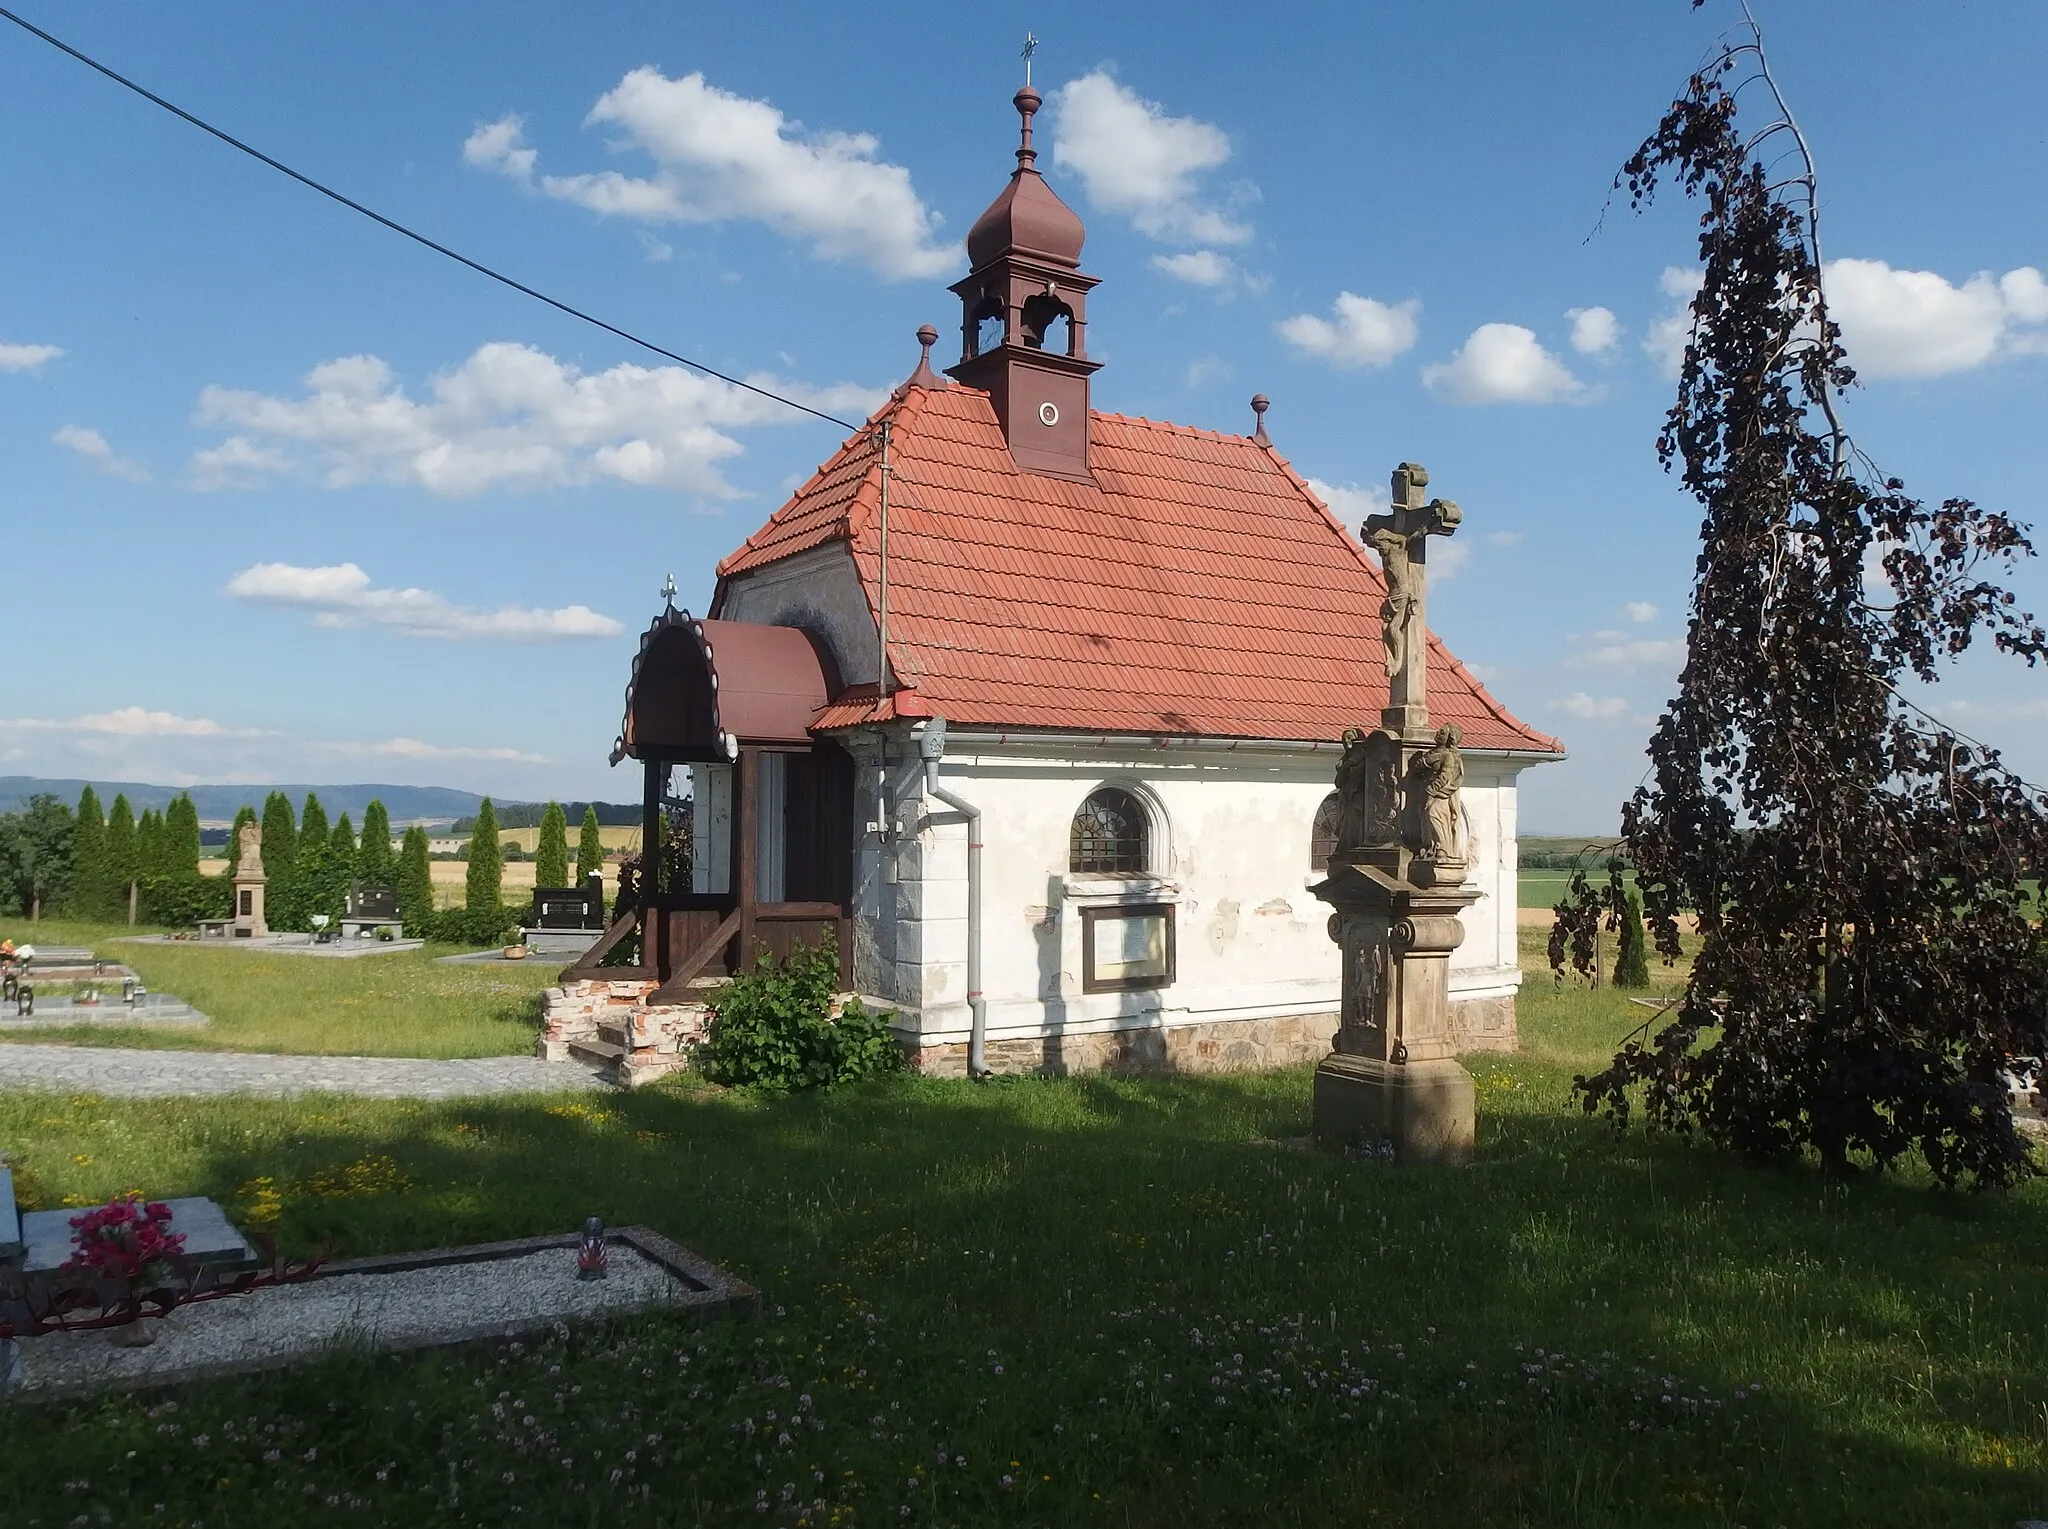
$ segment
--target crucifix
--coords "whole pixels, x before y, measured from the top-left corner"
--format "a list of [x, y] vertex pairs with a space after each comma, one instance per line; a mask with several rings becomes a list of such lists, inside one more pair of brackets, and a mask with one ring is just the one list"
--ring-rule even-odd
[[1025, 85], [1030, 87], [1032, 61], [1039, 44], [1035, 35], [1027, 31], [1021, 53], [1025, 68]]
[[1463, 516], [1456, 502], [1423, 498], [1430, 476], [1420, 464], [1402, 463], [1392, 473], [1390, 512], [1369, 517], [1361, 528], [1361, 538], [1379, 554], [1388, 592], [1380, 610], [1390, 695], [1381, 724], [1401, 737], [1415, 739], [1429, 736], [1426, 690], [1427, 648], [1426, 636], [1427, 538], [1453, 535]]

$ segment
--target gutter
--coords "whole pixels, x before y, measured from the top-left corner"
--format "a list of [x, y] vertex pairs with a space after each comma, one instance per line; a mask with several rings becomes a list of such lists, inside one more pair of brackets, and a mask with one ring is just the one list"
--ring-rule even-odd
[[915, 732], [923, 762], [925, 791], [964, 816], [968, 834], [967, 861], [967, 996], [971, 1017], [967, 1074], [980, 1080], [990, 1075], [985, 1059], [986, 1003], [982, 986], [982, 811], [940, 783], [939, 767], [947, 742], [947, 723], [943, 717], [934, 717], [919, 726]]
[[[1236, 738], [1146, 734], [977, 729], [964, 728], [951, 731], [951, 740], [962, 746], [1016, 747], [1037, 744], [1075, 748], [1093, 746], [1107, 750], [1203, 752], [1315, 753], [1342, 754], [1343, 744], [1337, 741]], [[1567, 752], [1512, 748], [1502, 749], [1460, 746], [1465, 756], [1514, 760], [1557, 761], [1567, 758]]]

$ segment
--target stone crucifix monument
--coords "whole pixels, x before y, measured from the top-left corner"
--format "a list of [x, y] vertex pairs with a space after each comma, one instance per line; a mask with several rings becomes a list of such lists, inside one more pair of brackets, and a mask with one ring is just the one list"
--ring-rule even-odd
[[234, 891], [233, 936], [239, 938], [262, 938], [268, 935], [264, 906], [266, 877], [262, 862], [260, 826], [252, 820], [241, 825], [238, 835], [238, 849], [233, 881]]
[[1423, 499], [1429, 474], [1417, 464], [1403, 463], [1393, 472], [1391, 511], [1367, 519], [1361, 537], [1380, 556], [1388, 590], [1380, 611], [1390, 695], [1377, 729], [1348, 729], [1335, 781], [1340, 805], [1338, 844], [1314, 893], [1333, 907], [1328, 930], [1342, 951], [1342, 1007], [1332, 1052], [1316, 1069], [1312, 1134], [1326, 1150], [1383, 1152], [1410, 1163], [1468, 1161], [1474, 1141], [1475, 1093], [1472, 1077], [1455, 1059], [1448, 998], [1448, 962], [1464, 933], [1458, 914], [1481, 895], [1465, 886], [1468, 862], [1459, 798], [1464, 772], [1458, 727], [1431, 728], [1427, 704], [1427, 539], [1455, 533], [1463, 514], [1451, 501]]

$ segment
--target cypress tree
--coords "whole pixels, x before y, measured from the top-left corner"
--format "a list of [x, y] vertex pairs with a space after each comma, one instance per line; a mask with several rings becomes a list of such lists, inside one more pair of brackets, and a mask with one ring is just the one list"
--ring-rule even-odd
[[111, 916], [111, 898], [108, 882], [104, 816], [98, 798], [91, 785], [87, 783], [81, 793], [73, 827], [73, 872], [69, 912], [88, 919], [104, 919]]
[[1619, 954], [1613, 974], [1613, 985], [1617, 988], [1647, 988], [1650, 984], [1647, 960], [1647, 949], [1640, 897], [1632, 888], [1626, 894], [1624, 911], [1621, 917]]
[[594, 805], [586, 805], [579, 834], [577, 853], [577, 879], [579, 884], [592, 874], [601, 874], [604, 857], [599, 823]]
[[295, 928], [310, 929], [313, 914], [326, 913], [331, 919], [337, 911], [327, 906], [327, 898], [332, 886], [330, 827], [324, 808], [314, 793], [308, 792], [300, 813], [294, 885]]
[[404, 932], [408, 938], [426, 938], [431, 935], [434, 912], [434, 902], [428, 838], [423, 826], [413, 825], [406, 830], [398, 863], [396, 880]]
[[355, 879], [358, 853], [356, 839], [349, 816], [345, 811], [336, 823], [328, 841], [322, 903], [316, 911], [324, 911], [337, 920], [347, 912], [347, 892]]
[[[240, 849], [240, 834], [243, 824], [257, 822], [257, 814], [253, 808], [245, 804], [238, 809], [230, 829], [226, 853], [227, 866], [224, 878], [231, 880], [239, 867]], [[194, 832], [196, 836], [197, 824], [195, 813], [194, 822]]]
[[123, 792], [117, 794], [108, 813], [105, 836], [105, 855], [107, 884], [112, 903], [111, 915], [117, 920], [127, 920], [131, 891], [140, 871], [135, 820], [131, 806]]
[[549, 801], [540, 824], [536, 857], [536, 887], [562, 888], [568, 873], [568, 861], [565, 814], [558, 803]]
[[197, 874], [200, 857], [200, 826], [195, 807], [188, 794], [182, 792], [168, 805], [163, 818], [163, 862], [166, 873], [178, 877], [189, 877]]
[[265, 897], [266, 922], [274, 929], [289, 930], [299, 929], [297, 885], [297, 830], [290, 800], [280, 792], [273, 791], [266, 799], [261, 822], [261, 859], [267, 882]]
[[366, 806], [361, 838], [356, 857], [356, 879], [366, 885], [391, 886], [394, 872], [393, 857], [390, 842], [390, 824], [387, 811], [380, 800], [373, 800]]
[[501, 906], [502, 854], [494, 806], [487, 796], [481, 803], [470, 840], [466, 880], [466, 906], [472, 910], [496, 909]]
[[152, 810], [145, 810], [136, 824], [135, 837], [135, 854], [138, 878], [146, 880], [163, 876], [165, 871], [164, 821], [161, 815]]

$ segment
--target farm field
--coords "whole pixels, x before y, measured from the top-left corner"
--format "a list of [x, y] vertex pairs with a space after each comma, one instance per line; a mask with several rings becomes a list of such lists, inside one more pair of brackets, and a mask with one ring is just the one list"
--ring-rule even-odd
[[1614, 996], [1529, 984], [1521, 1054], [1479, 1058], [1480, 1163], [1465, 1171], [1402, 1170], [1297, 1151], [1308, 1121], [1308, 1070], [1219, 1077], [898, 1082], [778, 1100], [678, 1080], [626, 1096], [433, 1104], [338, 1100], [140, 1102], [0, 1094], [0, 1133], [32, 1193], [55, 1205], [145, 1184], [152, 1194], [213, 1194], [240, 1216], [270, 1205], [290, 1249], [369, 1253], [567, 1229], [589, 1214], [662, 1229], [763, 1289], [758, 1323], [698, 1330], [666, 1319], [418, 1358], [338, 1357], [294, 1372], [17, 1412], [9, 1420], [9, 1454], [62, 1465], [0, 1474], [0, 1521], [253, 1523], [290, 1501], [305, 1515], [372, 1523], [1325, 1525], [2007, 1525], [2048, 1504], [2048, 1185], [1981, 1197], [1938, 1194], [1920, 1180], [1827, 1182], [1805, 1167], [1757, 1171], [1684, 1141], [1617, 1134], [1570, 1101], [1570, 1075], [1599, 1063], [1640, 1012]]

